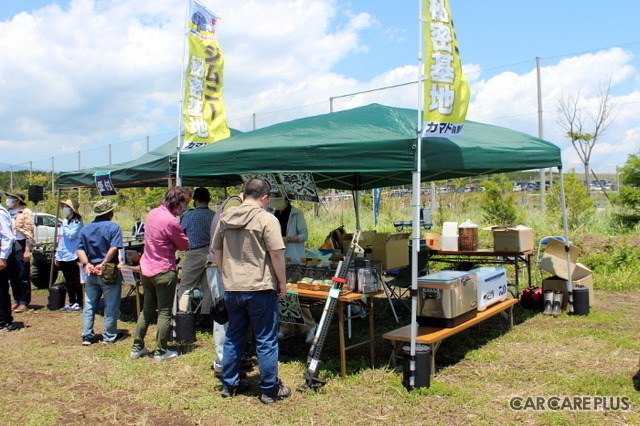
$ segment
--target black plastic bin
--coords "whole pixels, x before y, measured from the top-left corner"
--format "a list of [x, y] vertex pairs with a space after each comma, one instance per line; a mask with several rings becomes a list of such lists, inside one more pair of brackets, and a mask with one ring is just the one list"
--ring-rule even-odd
[[409, 390], [420, 388], [430, 388], [431, 368], [431, 359], [432, 355], [430, 346], [418, 344], [417, 343], [415, 356], [416, 362], [415, 366], [416, 370], [415, 373], [414, 386], [410, 385], [411, 370], [410, 372], [410, 362], [411, 358], [410, 353], [410, 346], [403, 346], [403, 385]]
[[195, 325], [196, 321], [196, 314], [192, 312], [177, 312], [175, 315], [175, 334], [174, 338], [177, 343], [192, 343], [196, 341], [196, 329]]

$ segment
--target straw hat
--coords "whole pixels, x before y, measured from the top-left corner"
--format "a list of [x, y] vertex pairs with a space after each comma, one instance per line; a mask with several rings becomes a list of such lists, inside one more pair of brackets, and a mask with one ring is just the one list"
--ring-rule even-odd
[[69, 199], [65, 201], [60, 201], [60, 203], [62, 206], [66, 206], [70, 208], [74, 213], [79, 214], [78, 209], [79, 211], [79, 204], [76, 200], [70, 199]]
[[94, 204], [93, 211], [95, 216], [100, 216], [110, 212], [115, 209], [117, 205], [112, 203], [109, 199], [103, 199], [101, 200], [100, 200]]
[[7, 192], [5, 193], [7, 197], [12, 197], [20, 200], [22, 204], [23, 203], [26, 204], [26, 196], [24, 193], [16, 192]]

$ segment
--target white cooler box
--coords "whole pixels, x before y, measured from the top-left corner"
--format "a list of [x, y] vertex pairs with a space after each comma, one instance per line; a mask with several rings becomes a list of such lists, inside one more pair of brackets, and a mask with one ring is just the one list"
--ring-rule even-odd
[[468, 272], [476, 273], [477, 281], [477, 293], [478, 311], [483, 311], [491, 305], [505, 300], [507, 296], [507, 278], [506, 269], [501, 267], [479, 267]]

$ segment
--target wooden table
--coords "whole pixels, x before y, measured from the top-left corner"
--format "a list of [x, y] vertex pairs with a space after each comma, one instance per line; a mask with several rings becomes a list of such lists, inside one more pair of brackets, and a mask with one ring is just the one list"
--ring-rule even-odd
[[[383, 293], [381, 292], [365, 294], [351, 292], [345, 294], [341, 293], [336, 307], [338, 319], [339, 333], [339, 346], [341, 370], [341, 377], [346, 378], [346, 352], [352, 349], [365, 345], [369, 345], [371, 362], [372, 368], [375, 368], [375, 336], [374, 319], [373, 296]], [[361, 314], [349, 316], [345, 315], [344, 310], [345, 304], [355, 304], [364, 307], [369, 316], [369, 339], [346, 346], [345, 333], [345, 322], [350, 319], [365, 316], [366, 314]], [[316, 300], [326, 300], [330, 293], [326, 291], [317, 291], [304, 289], [300, 289], [295, 285], [288, 287], [288, 292], [296, 294], [300, 297]]]
[[481, 249], [473, 251], [447, 251], [427, 249], [428, 262], [444, 262], [449, 263], [470, 262], [476, 264], [509, 264], [514, 266], [515, 270], [515, 279], [516, 293], [514, 297], [518, 298], [519, 292], [519, 273], [521, 266], [525, 266], [527, 271], [528, 285], [531, 286], [531, 257], [537, 252], [534, 250], [515, 252], [497, 251], [486, 249]]
[[[477, 316], [466, 321], [455, 327], [445, 328], [426, 326], [418, 326], [416, 343], [427, 345], [431, 348], [431, 376], [435, 371], [435, 355], [440, 345], [443, 340], [498, 314], [505, 316], [509, 321], [510, 328], [513, 328], [513, 306], [518, 303], [518, 299], [508, 299], [488, 307], [485, 311], [478, 312]], [[403, 343], [411, 342], [411, 324], [383, 334], [383, 338], [391, 341], [394, 346], [393, 359], [394, 361]]]

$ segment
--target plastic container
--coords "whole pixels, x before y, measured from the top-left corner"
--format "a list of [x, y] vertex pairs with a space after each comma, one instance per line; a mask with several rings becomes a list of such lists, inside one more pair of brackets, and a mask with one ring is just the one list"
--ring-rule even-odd
[[195, 313], [189, 312], [177, 312], [175, 315], [175, 341], [179, 343], [192, 343], [196, 341], [195, 318], [196, 320]]
[[460, 224], [458, 229], [459, 235], [459, 251], [476, 251], [478, 244], [478, 225], [473, 223], [468, 219], [466, 221]]
[[585, 286], [577, 286], [572, 289], [573, 295], [573, 309], [574, 307], [573, 315], [588, 315], [590, 310], [589, 295], [589, 288]]

